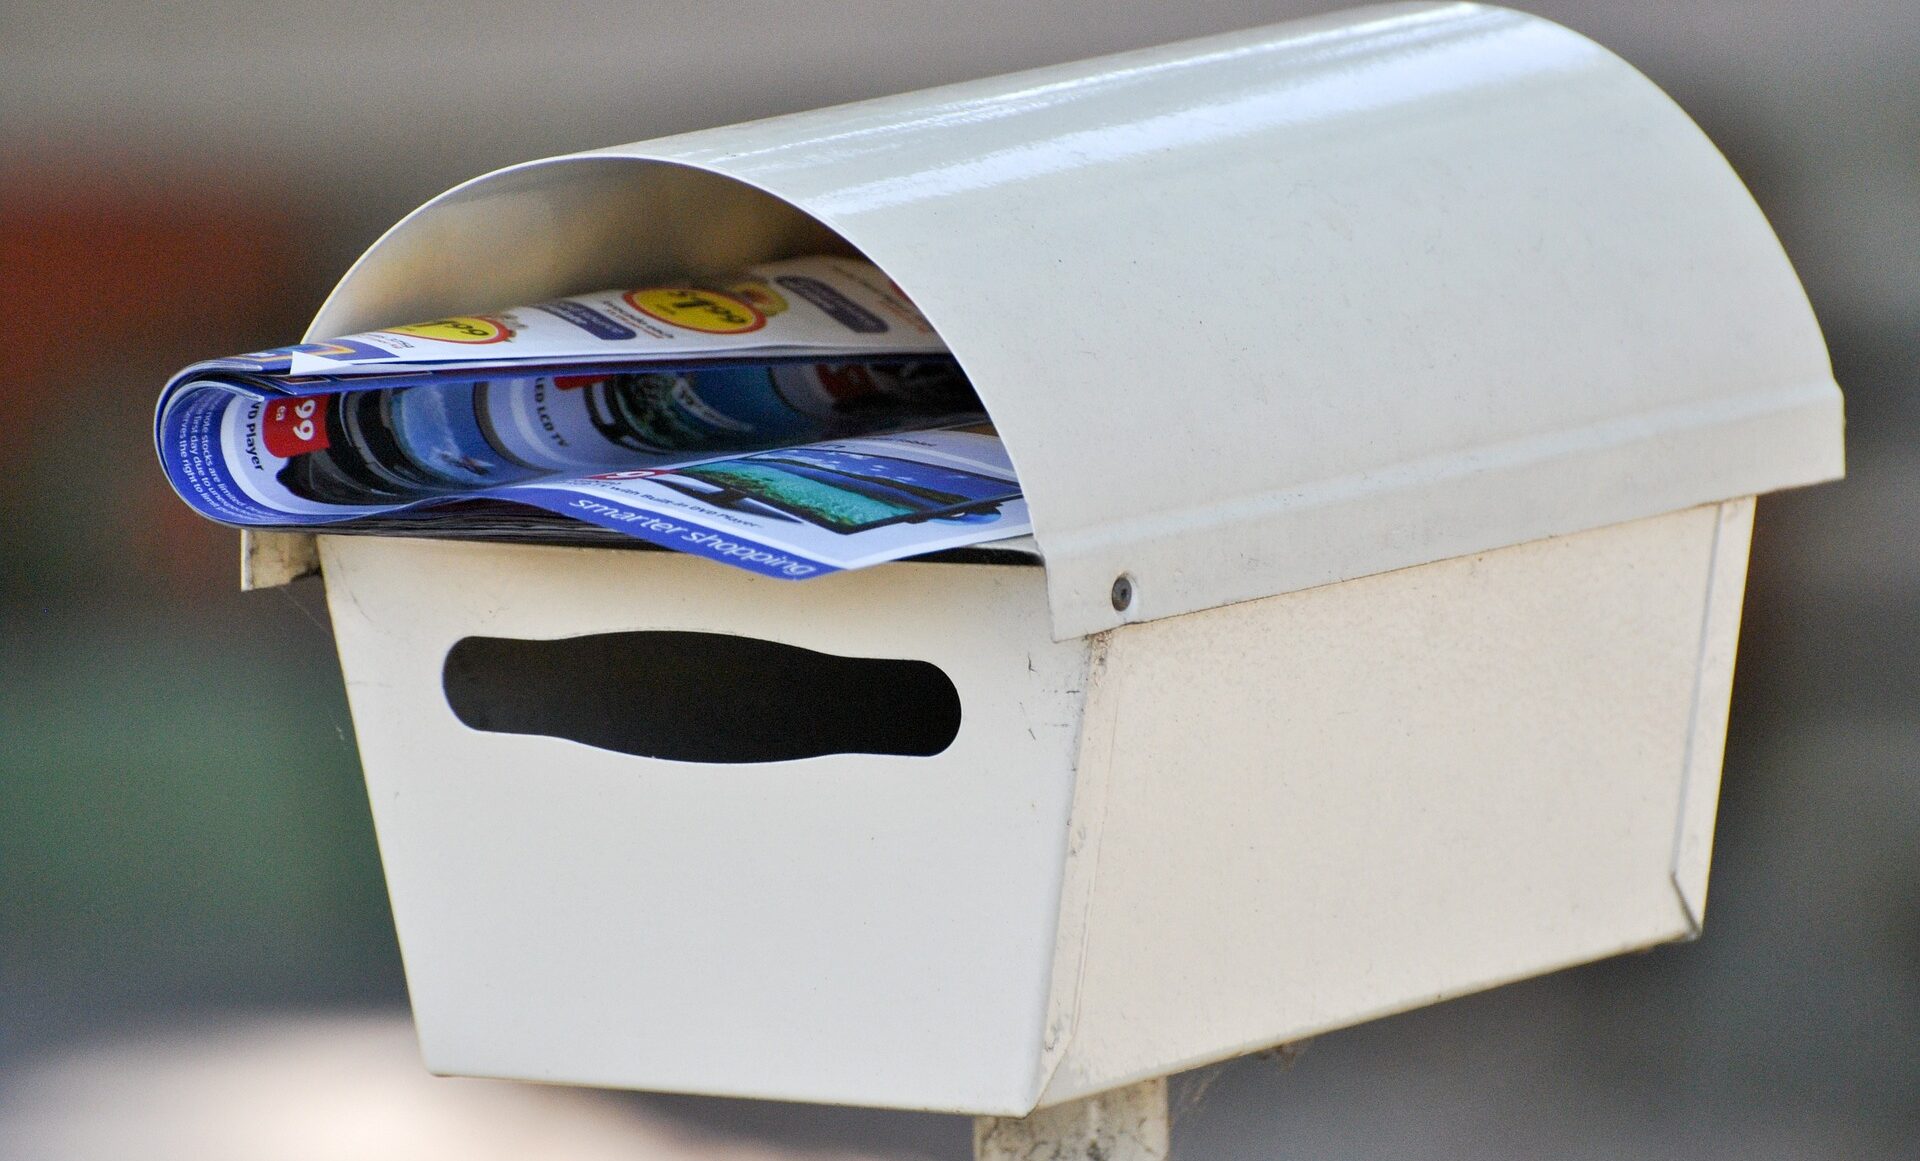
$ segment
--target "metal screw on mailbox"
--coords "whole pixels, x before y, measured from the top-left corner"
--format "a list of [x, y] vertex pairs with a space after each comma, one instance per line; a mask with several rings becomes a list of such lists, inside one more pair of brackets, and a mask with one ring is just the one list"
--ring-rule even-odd
[[1134, 582], [1130, 574], [1122, 573], [1114, 580], [1111, 591], [1111, 597], [1113, 608], [1117, 611], [1125, 612], [1130, 606], [1134, 597]]

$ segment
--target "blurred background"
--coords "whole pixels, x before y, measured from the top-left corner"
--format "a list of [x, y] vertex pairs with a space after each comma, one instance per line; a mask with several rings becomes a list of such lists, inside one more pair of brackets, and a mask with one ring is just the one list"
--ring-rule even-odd
[[[459, 179], [520, 160], [1265, 23], [1337, 6], [1293, 0], [907, 3], [587, 4], [535, 9], [493, 0], [443, 5], [65, 2], [0, 4], [0, 428], [11, 442], [0, 507], [0, 1156], [36, 1161], [106, 1158], [511, 1158], [969, 1156], [969, 1124], [958, 1118], [428, 1080], [419, 1069], [345, 704], [317, 584], [247, 595], [236, 592], [236, 535], [193, 517], [164, 487], [149, 446], [150, 404], [167, 373], [196, 358], [289, 342], [348, 263], [392, 220]], [[1920, 1155], [1920, 347], [1920, 10], [1909, 0], [1520, 3], [1620, 51], [1672, 94], [1717, 140], [1774, 222], [1823, 323], [1849, 407], [1849, 479], [1760, 502], [1706, 937], [1322, 1037], [1292, 1064], [1247, 1060], [1179, 1080], [1175, 1156], [1194, 1158], [1911, 1158]]]

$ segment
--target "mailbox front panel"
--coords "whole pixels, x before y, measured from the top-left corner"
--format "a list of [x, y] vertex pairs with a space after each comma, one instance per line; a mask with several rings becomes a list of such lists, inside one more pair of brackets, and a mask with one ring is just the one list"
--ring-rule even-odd
[[[1039, 568], [915, 564], [794, 584], [767, 581], [674, 554], [323, 537], [329, 596], [423, 1047], [436, 1071], [649, 1089], [977, 1112], [1023, 1112], [1035, 1101], [1085, 662], [1084, 645], [1051, 642]], [[473, 729], [450, 707], [442, 676], [481, 639], [554, 643], [633, 631], [702, 632], [794, 646], [835, 657], [930, 661], [957, 690], [962, 717], [951, 745], [935, 756], [847, 753], [785, 761], [673, 761], [622, 754], [557, 737]], [[706, 715], [686, 736], [750, 732], [809, 690], [742, 669], [735, 697], [684, 666], [657, 673], [661, 698]], [[540, 697], [587, 697], [601, 673], [561, 673], [535, 658]], [[906, 687], [893, 705], [885, 677], [852, 709], [858, 718], [912, 711], [926, 699]], [[704, 681], [692, 704], [668, 685]]]

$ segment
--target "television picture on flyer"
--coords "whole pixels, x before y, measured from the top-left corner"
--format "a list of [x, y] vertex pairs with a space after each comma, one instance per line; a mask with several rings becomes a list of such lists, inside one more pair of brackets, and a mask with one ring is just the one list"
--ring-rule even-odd
[[520, 489], [520, 499], [674, 548], [718, 559], [770, 575], [793, 579], [1029, 533], [1027, 507], [1001, 443], [989, 428], [921, 432], [824, 443], [709, 462], [674, 470], [613, 473]]

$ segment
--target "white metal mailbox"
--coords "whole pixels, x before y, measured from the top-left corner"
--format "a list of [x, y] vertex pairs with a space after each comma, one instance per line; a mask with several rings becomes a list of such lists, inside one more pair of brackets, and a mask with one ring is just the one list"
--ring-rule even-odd
[[[913, 297], [964, 365], [1007, 443], [1029, 500], [1036, 533], [988, 563], [911, 562], [801, 583], [766, 581], [675, 554], [331, 537], [319, 547], [422, 1041], [440, 1072], [1009, 1115], [1577, 962], [1696, 933], [1701, 920], [1753, 495], [1841, 473], [1841, 403], [1813, 315], [1776, 240], [1734, 173], [1683, 112], [1630, 67], [1571, 31], [1472, 3], [1383, 7], [516, 167], [461, 185], [401, 222], [352, 269], [312, 327], [321, 336], [821, 250], [862, 252]], [[639, 757], [549, 735], [471, 728], [449, 703], [450, 659], [471, 638], [559, 642], [621, 634], [703, 634], [938, 667], [959, 707], [951, 742], [934, 754], [857, 753], [726, 763]], [[253, 583], [297, 572], [306, 541], [254, 537]], [[698, 674], [771, 704], [757, 665], [722, 650]], [[922, 712], [870, 687], [858, 708], [874, 718]], [[724, 696], [688, 732], [734, 729]], [[608, 677], [588, 667], [551, 689], [556, 700]]]

